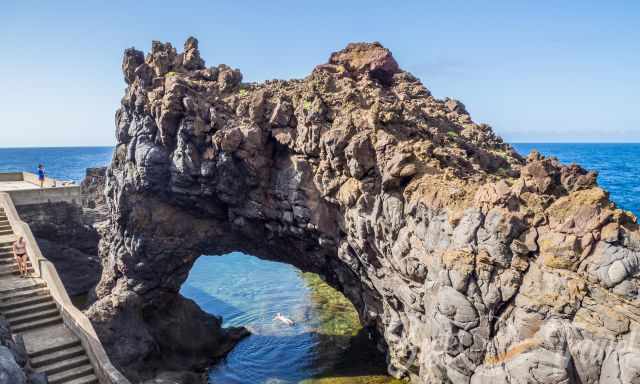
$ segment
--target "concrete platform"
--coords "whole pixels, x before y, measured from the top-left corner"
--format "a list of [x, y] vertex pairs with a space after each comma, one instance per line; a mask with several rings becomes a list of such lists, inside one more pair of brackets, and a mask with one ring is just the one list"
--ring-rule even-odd
[[0, 181], [0, 192], [6, 192], [20, 190], [29, 190], [37, 188], [41, 188], [39, 186], [26, 181]]
[[40, 182], [37, 175], [25, 172], [14, 172], [10, 173], [0, 173], [0, 193], [4, 192], [9, 194], [15, 206], [52, 203], [60, 202], [79, 203], [81, 196], [81, 187], [70, 182], [54, 179], [47, 177], [44, 181], [43, 187], [40, 187]]
[[44, 351], [53, 349], [71, 344], [79, 344], [79, 339], [67, 327], [62, 324], [28, 331], [21, 334], [25, 342], [25, 346], [29, 355], [36, 355]]
[[28, 287], [43, 283], [42, 280], [38, 278], [23, 278], [17, 275], [13, 276], [8, 276], [0, 279], [0, 294], [6, 291], [14, 290], [26, 287]]

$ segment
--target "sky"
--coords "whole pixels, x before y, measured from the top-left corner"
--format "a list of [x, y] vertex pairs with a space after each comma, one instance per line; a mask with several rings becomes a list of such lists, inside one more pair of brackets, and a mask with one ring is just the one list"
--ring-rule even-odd
[[278, 1], [164, 1], [160, 0], [68, 1], [3, 0], [0, 13], [0, 147], [115, 145], [114, 115], [125, 89], [121, 68], [122, 51], [131, 46], [148, 52], [152, 40], [168, 41], [181, 49], [188, 35], [199, 38], [201, 55], [210, 66], [222, 63], [241, 69], [246, 82], [306, 77], [317, 64], [326, 62], [331, 52], [339, 50], [351, 41], [379, 41], [391, 50], [402, 68], [416, 75], [436, 98], [453, 97], [463, 102], [476, 122], [488, 123], [508, 142], [640, 142], [640, 1], [520, 1], [516, 0], [448, 1], [356, 1]]

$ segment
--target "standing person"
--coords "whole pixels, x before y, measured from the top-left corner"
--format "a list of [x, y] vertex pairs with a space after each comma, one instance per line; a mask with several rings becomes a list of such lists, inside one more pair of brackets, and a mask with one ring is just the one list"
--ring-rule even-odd
[[45, 179], [45, 169], [43, 164], [39, 164], [38, 167], [38, 179], [40, 183], [40, 187], [43, 188]]
[[13, 248], [14, 256], [18, 265], [19, 271], [22, 278], [27, 277], [28, 273], [27, 261], [27, 257], [26, 242], [23, 236], [20, 236], [18, 240], [13, 244]]

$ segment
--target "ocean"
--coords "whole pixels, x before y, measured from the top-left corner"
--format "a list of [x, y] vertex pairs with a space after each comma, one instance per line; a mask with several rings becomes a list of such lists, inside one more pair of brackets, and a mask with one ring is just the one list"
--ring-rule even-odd
[[[210, 369], [211, 382], [239, 383], [391, 383], [395, 381], [384, 374], [383, 361], [359, 330], [354, 309], [342, 296], [327, 286], [315, 275], [302, 273], [290, 265], [262, 260], [238, 252], [214, 257], [199, 257], [182, 289], [182, 294], [193, 299], [206, 311], [223, 316], [225, 325], [245, 325], [252, 331], [252, 335], [244, 340], [223, 360]], [[524, 156], [533, 148], [545, 155], [554, 156], [566, 163], [577, 163], [588, 169], [599, 171], [598, 183], [609, 191], [612, 199], [619, 206], [640, 216], [640, 178], [636, 169], [640, 160], [640, 144], [566, 144], [529, 143], [513, 145]], [[112, 153], [111, 147], [92, 148], [54, 148], [0, 149], [0, 171], [35, 171], [37, 163], [44, 163], [50, 177], [81, 182], [86, 168], [109, 164]], [[277, 312], [285, 313], [296, 321], [295, 327], [285, 327], [271, 320]], [[379, 364], [370, 364], [377, 359]]]

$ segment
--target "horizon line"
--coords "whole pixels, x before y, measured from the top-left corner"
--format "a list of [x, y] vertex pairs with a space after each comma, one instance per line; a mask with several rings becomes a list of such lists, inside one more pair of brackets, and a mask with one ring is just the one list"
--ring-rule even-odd
[[[507, 144], [612, 144], [629, 145], [640, 144], [640, 141], [627, 142], [617, 141], [515, 141], [511, 142], [503, 141]], [[65, 145], [61, 146], [26, 146], [0, 147], [0, 149], [52, 149], [67, 148], [71, 149], [76, 148], [115, 148], [116, 145], [70, 145], [68, 146]]]

